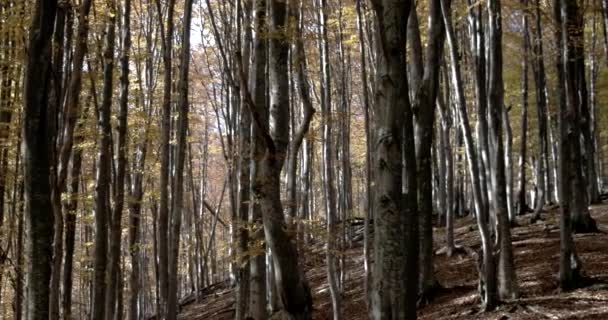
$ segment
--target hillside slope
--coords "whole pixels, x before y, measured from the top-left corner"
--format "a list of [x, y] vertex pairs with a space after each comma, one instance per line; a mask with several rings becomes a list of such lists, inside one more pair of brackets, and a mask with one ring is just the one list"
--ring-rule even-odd
[[[559, 250], [558, 210], [552, 210], [543, 214], [544, 220], [529, 225], [529, 215], [518, 218], [519, 226], [512, 229], [515, 258], [521, 298], [501, 305], [495, 312], [479, 313], [477, 291], [477, 272], [475, 259], [471, 253], [479, 249], [479, 239], [474, 220], [470, 217], [458, 219], [455, 232], [456, 244], [467, 249], [451, 257], [439, 254], [435, 258], [436, 275], [442, 287], [436, 294], [433, 302], [419, 307], [419, 319], [431, 320], [454, 319], [608, 319], [608, 205], [592, 206], [592, 215], [597, 221], [602, 233], [574, 235], [575, 243], [583, 265], [583, 273], [591, 280], [584, 288], [565, 293], [559, 293], [557, 281]], [[343, 319], [367, 319], [366, 304], [363, 287], [362, 242], [357, 242], [345, 252], [345, 279], [343, 291]], [[232, 288], [222, 284], [200, 299], [198, 303], [193, 302], [183, 306], [180, 320], [212, 319], [234, 319], [234, 294]], [[315, 314], [314, 319], [329, 319], [331, 307], [325, 276], [323, 248], [314, 246], [306, 253], [304, 261], [313, 294]], [[435, 228], [436, 251], [443, 247], [445, 242], [443, 228]]]

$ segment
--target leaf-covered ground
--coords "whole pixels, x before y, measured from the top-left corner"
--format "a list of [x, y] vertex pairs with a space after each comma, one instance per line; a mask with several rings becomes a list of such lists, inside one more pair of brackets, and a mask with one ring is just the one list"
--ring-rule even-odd
[[[469, 217], [457, 220], [455, 232], [456, 244], [466, 249], [450, 257], [440, 254], [435, 255], [435, 274], [442, 287], [431, 302], [419, 308], [419, 319], [431, 320], [454, 319], [608, 319], [608, 204], [591, 207], [592, 216], [596, 219], [601, 233], [574, 235], [576, 248], [583, 265], [583, 274], [591, 280], [585, 287], [566, 293], [559, 292], [557, 280], [559, 253], [558, 211], [554, 209], [543, 213], [544, 220], [530, 225], [530, 215], [518, 218], [518, 226], [512, 229], [513, 242], [520, 293], [519, 299], [502, 304], [496, 311], [484, 313], [479, 311], [479, 299], [477, 295], [477, 272], [475, 259], [472, 255], [479, 247], [479, 236], [473, 219]], [[343, 262], [345, 266], [343, 296], [343, 319], [368, 319], [364, 294], [363, 275], [362, 242], [358, 241], [345, 251]], [[304, 257], [305, 269], [313, 291], [314, 307], [314, 319], [330, 319], [331, 308], [324, 264], [324, 254], [322, 246], [310, 246]], [[200, 299], [198, 303], [192, 302], [183, 307], [180, 319], [234, 319], [234, 294], [231, 288], [225, 285], [217, 288]], [[436, 253], [444, 246], [445, 240], [443, 228], [435, 228]]]

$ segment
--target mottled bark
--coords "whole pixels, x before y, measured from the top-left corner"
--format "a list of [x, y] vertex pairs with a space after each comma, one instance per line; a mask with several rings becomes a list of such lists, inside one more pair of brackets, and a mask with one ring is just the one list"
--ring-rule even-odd
[[[413, 117], [408, 94], [408, 81], [405, 54], [406, 35], [409, 12], [411, 5], [410, 1], [396, 0], [377, 0], [372, 2], [376, 17], [377, 44], [376, 49], [377, 61], [376, 92], [374, 108], [374, 123], [376, 132], [373, 153], [374, 159], [373, 168], [375, 180], [374, 203], [374, 253], [373, 286], [370, 315], [371, 319], [416, 319], [416, 304], [418, 281], [418, 240], [416, 163], [414, 145]], [[407, 190], [403, 193], [403, 180], [402, 159], [405, 154]], [[402, 150], [405, 145], [408, 150]]]
[[498, 259], [498, 292], [500, 300], [513, 299], [518, 296], [518, 287], [515, 271], [510, 229], [508, 199], [507, 185], [508, 179], [506, 175], [504, 156], [505, 150], [503, 138], [503, 117], [506, 113], [504, 102], [503, 61], [502, 54], [502, 24], [500, 0], [489, 0], [488, 5], [488, 44], [489, 48], [488, 63], [488, 106], [490, 117], [490, 129], [492, 143], [495, 147], [492, 160], [493, 207], [498, 225], [498, 243], [500, 249]]
[[[432, 156], [431, 151], [434, 139], [433, 132], [436, 102], [438, 93], [440, 59], [443, 54], [443, 46], [445, 29], [441, 17], [441, 8], [438, 0], [432, 0], [429, 4], [429, 26], [427, 38], [429, 42], [424, 63], [424, 68], [420, 85], [415, 90], [415, 99], [413, 103], [416, 125], [415, 129], [416, 149], [418, 207], [420, 215], [420, 264], [419, 293], [425, 299], [438, 284], [434, 276], [433, 251], [433, 228], [432, 224], [433, 204], [432, 179]], [[417, 25], [412, 27], [414, 22], [410, 21], [408, 28], [418, 29]], [[415, 42], [420, 37], [415, 37], [409, 42]], [[413, 10], [410, 14], [410, 18], [416, 15]], [[417, 33], [413, 31], [408, 33], [408, 35]], [[414, 43], [413, 47], [419, 46]]]

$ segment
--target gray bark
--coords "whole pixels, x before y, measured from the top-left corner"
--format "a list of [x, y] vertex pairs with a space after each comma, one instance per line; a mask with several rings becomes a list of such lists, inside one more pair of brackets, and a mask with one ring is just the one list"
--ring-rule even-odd
[[473, 141], [471, 129], [468, 121], [467, 108], [461, 75], [455, 36], [451, 23], [449, 7], [446, 0], [441, 0], [441, 4], [443, 19], [446, 30], [447, 41], [449, 50], [451, 72], [450, 73], [454, 96], [455, 96], [460, 127], [464, 138], [465, 150], [471, 182], [473, 194], [473, 199], [476, 212], [476, 218], [481, 240], [481, 256], [479, 257], [480, 287], [480, 292], [482, 305], [485, 310], [491, 310], [495, 308], [497, 303], [497, 288], [495, 264], [495, 260], [488, 228], [487, 215], [478, 213], [483, 212], [482, 192], [481, 188], [480, 173], [476, 155], [476, 151]]
[[[416, 304], [418, 281], [418, 240], [416, 163], [414, 145], [413, 117], [408, 94], [408, 80], [406, 67], [405, 50], [407, 25], [411, 2], [406, 0], [377, 0], [371, 1], [376, 15], [377, 40], [376, 47], [377, 63], [376, 92], [374, 108], [374, 120], [375, 130], [373, 175], [375, 179], [374, 204], [374, 253], [373, 284], [370, 315], [371, 319], [416, 319]], [[403, 193], [402, 159], [405, 154], [407, 190]], [[408, 150], [402, 150], [405, 145]]]
[[[160, 191], [160, 200], [158, 216], [158, 229], [157, 233], [159, 288], [158, 292], [160, 304], [160, 309], [156, 312], [162, 317], [166, 317], [167, 313], [167, 306], [169, 294], [168, 272], [169, 238], [169, 197], [170, 177], [169, 178], [170, 164], [171, 108], [172, 82], [172, 56], [174, 25], [173, 20], [175, 0], [169, 0], [166, 5], [166, 25], [161, 19], [162, 57], [164, 69], [162, 108], [161, 124], [160, 177], [159, 185]], [[160, 0], [156, 0], [158, 16], [163, 17]]]
[[319, 24], [320, 46], [321, 50], [320, 55], [320, 63], [322, 84], [321, 87], [321, 102], [323, 134], [322, 160], [323, 170], [323, 189], [327, 228], [327, 241], [326, 254], [327, 278], [329, 286], [334, 320], [340, 320], [341, 311], [340, 291], [338, 287], [337, 252], [338, 247], [337, 242], [338, 227], [337, 222], [338, 217], [336, 199], [336, 194], [334, 182], [334, 174], [333, 155], [335, 147], [333, 144], [332, 129], [333, 125], [332, 112], [332, 93], [331, 80], [329, 43], [327, 25], [328, 9], [326, 0], [319, 0]]
[[178, 79], [178, 100], [177, 102], [178, 114], [176, 134], [177, 143], [175, 152], [173, 186], [172, 194], [171, 219], [171, 228], [169, 236], [169, 249], [168, 282], [169, 280], [167, 307], [167, 320], [175, 320], [179, 311], [179, 303], [178, 299], [179, 281], [178, 273], [181, 224], [184, 208], [183, 198], [184, 180], [184, 166], [186, 154], [189, 109], [188, 88], [189, 71], [190, 63], [190, 40], [193, 0], [186, 0], [184, 6], [183, 28], [182, 31], [179, 74]]

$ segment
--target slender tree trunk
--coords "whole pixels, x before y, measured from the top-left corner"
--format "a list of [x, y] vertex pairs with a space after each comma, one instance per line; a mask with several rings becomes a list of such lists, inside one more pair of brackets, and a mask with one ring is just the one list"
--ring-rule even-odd
[[[370, 318], [375, 319], [416, 319], [416, 304], [418, 281], [418, 240], [416, 163], [414, 145], [413, 117], [408, 94], [408, 81], [405, 54], [406, 34], [409, 12], [411, 5], [410, 1], [396, 0], [372, 1], [376, 15], [377, 29], [377, 92], [374, 107], [374, 122], [377, 135], [374, 142], [374, 162], [373, 167], [375, 180], [374, 219], [375, 228], [374, 247], [373, 292], [371, 296], [371, 305]], [[405, 155], [407, 189], [403, 194], [402, 160]], [[404, 145], [408, 150], [401, 150]]]
[[482, 191], [479, 177], [480, 173], [478, 164], [470, 126], [468, 122], [467, 108], [464, 93], [454, 32], [451, 24], [449, 7], [446, 0], [441, 0], [441, 5], [444, 24], [446, 28], [446, 33], [449, 52], [451, 71], [450, 73], [456, 101], [459, 121], [462, 133], [464, 138], [465, 150], [473, 192], [474, 206], [475, 206], [477, 223], [480, 234], [482, 251], [479, 259], [480, 269], [480, 292], [482, 305], [485, 310], [491, 310], [495, 308], [497, 303], [497, 283], [495, 265], [495, 260], [488, 228], [487, 216], [479, 213], [483, 212]]
[[[237, 262], [238, 267], [236, 276], [237, 288], [236, 293], [235, 320], [243, 320], [247, 314], [250, 282], [249, 271], [250, 267], [248, 250], [249, 234], [247, 224], [251, 199], [250, 167], [251, 159], [251, 116], [247, 109], [241, 103], [239, 121], [239, 150], [240, 154], [239, 161], [239, 176], [238, 223], [237, 221], [238, 233]], [[249, 74], [249, 65], [252, 41], [251, 20], [252, 0], [238, 1], [238, 6], [242, 3], [243, 17], [242, 28], [243, 38], [240, 44], [242, 52], [242, 62], [246, 78]], [[241, 102], [246, 100], [246, 92], [245, 88], [241, 88]]]
[[327, 226], [327, 241], [326, 254], [327, 276], [330, 292], [334, 320], [340, 319], [340, 301], [340, 292], [338, 287], [337, 270], [337, 263], [336, 259], [337, 253], [337, 223], [336, 198], [334, 180], [333, 151], [335, 148], [332, 142], [332, 100], [331, 77], [329, 55], [329, 45], [327, 21], [327, 0], [319, 0], [319, 27], [321, 43], [320, 62], [322, 84], [321, 89], [321, 100], [323, 135], [323, 192], [325, 201], [324, 205], [325, 207]]
[[371, 282], [371, 269], [369, 243], [369, 221], [372, 217], [372, 212], [371, 175], [371, 143], [370, 114], [370, 101], [368, 88], [367, 63], [366, 50], [364, 34], [364, 24], [362, 10], [362, 0], [357, 0], [356, 6], [357, 14], [357, 23], [359, 43], [362, 90], [364, 114], [366, 145], [365, 183], [364, 242], [363, 248], [364, 264], [364, 290], [369, 311], [369, 302]]
[[174, 166], [174, 183], [172, 213], [169, 254], [169, 287], [167, 313], [167, 320], [175, 320], [179, 311], [178, 290], [179, 279], [178, 275], [181, 222], [184, 208], [183, 197], [183, 175], [187, 141], [189, 108], [188, 91], [189, 68], [190, 66], [190, 36], [193, 0], [186, 0], [184, 7], [184, 14], [182, 36], [182, 43], [178, 83], [178, 100], [177, 141]]
[[539, 146], [537, 174], [537, 200], [534, 206], [535, 213], [533, 221], [539, 219], [544, 205], [551, 197], [550, 185], [548, 171], [549, 160], [548, 131], [548, 118], [547, 103], [546, 80], [544, 65], [542, 38], [541, 14], [539, 0], [534, 0], [536, 9], [536, 25], [534, 29], [534, 39], [532, 47], [533, 59], [532, 65], [534, 76], [536, 92], [537, 115], [538, 123]]
[[[158, 292], [160, 303], [160, 310], [156, 313], [163, 317], [167, 317], [167, 306], [169, 293], [168, 272], [169, 218], [169, 196], [170, 176], [169, 178], [170, 164], [171, 108], [172, 82], [172, 56], [174, 25], [173, 20], [175, 0], [169, 0], [166, 5], [166, 24], [161, 21], [162, 52], [164, 71], [162, 109], [161, 123], [160, 178], [159, 184], [160, 190], [160, 201], [158, 216], [158, 229], [157, 233], [159, 288]], [[163, 17], [161, 7], [160, 0], [156, 0], [156, 4], [159, 17]]]
[[[438, 92], [439, 80], [440, 58], [443, 53], [444, 29], [441, 17], [441, 8], [438, 0], [434, 0], [429, 2], [429, 26], [428, 35], [429, 43], [426, 56], [422, 80], [419, 87], [417, 87], [413, 108], [416, 113], [416, 126], [415, 130], [417, 175], [418, 207], [420, 214], [420, 267], [419, 292], [423, 299], [427, 299], [433, 289], [437, 287], [438, 283], [434, 276], [433, 251], [433, 230], [432, 221], [433, 207], [432, 184], [432, 157], [431, 150], [433, 143], [433, 130], [435, 115], [435, 109]], [[410, 17], [417, 15], [412, 10]], [[409, 41], [413, 41], [420, 37], [415, 37]], [[413, 25], [411, 20], [409, 26]], [[414, 29], [418, 29], [417, 24]]]
[[508, 210], [508, 201], [507, 183], [508, 179], [505, 172], [503, 135], [502, 131], [503, 127], [502, 117], [506, 112], [504, 104], [504, 87], [502, 66], [503, 62], [502, 53], [502, 24], [500, 0], [489, 0], [488, 5], [488, 23], [489, 51], [488, 60], [489, 64], [488, 71], [488, 106], [490, 113], [490, 124], [492, 143], [496, 149], [493, 153], [492, 166], [493, 198], [495, 213], [498, 225], [498, 241], [500, 249], [498, 260], [498, 292], [500, 300], [513, 299], [518, 296], [518, 286], [515, 272]]
[[105, 307], [107, 320], [114, 320], [117, 308], [117, 303], [116, 299], [117, 291], [122, 291], [122, 287], [119, 286], [119, 278], [122, 278], [122, 272], [120, 268], [120, 264], [122, 224], [122, 213], [124, 206], [125, 192], [125, 175], [127, 163], [127, 128], [129, 85], [129, 58], [131, 46], [131, 35], [130, 24], [131, 4], [131, 0], [124, 0], [122, 9], [123, 13], [121, 41], [122, 53], [120, 59], [120, 90], [117, 133], [116, 167], [116, 174], [114, 184], [114, 197], [110, 233], [109, 263], [108, 267], [107, 280], [108, 289], [106, 293]]
[[523, 215], [527, 212], [528, 208], [526, 200], [526, 169], [527, 147], [528, 125], [528, 89], [529, 85], [528, 78], [528, 58], [530, 45], [529, 30], [529, 21], [527, 12], [528, 0], [522, 0], [522, 4], [526, 10], [523, 15], [523, 39], [522, 43], [523, 51], [523, 57], [521, 63], [522, 68], [521, 83], [522, 94], [521, 133], [520, 155], [518, 162], [518, 174], [517, 215]]
[[[105, 300], [108, 288], [107, 276], [108, 258], [108, 241], [109, 225], [111, 210], [110, 206], [111, 150], [111, 126], [110, 122], [113, 90], [114, 57], [115, 39], [116, 19], [115, 15], [109, 15], [107, 25], [104, 54], [103, 52], [104, 61], [103, 82], [102, 101], [99, 110], [98, 126], [99, 134], [96, 181], [95, 196], [95, 214], [96, 230], [95, 235], [94, 290], [92, 313], [92, 320], [104, 320], [106, 316]], [[115, 3], [111, 3], [110, 10], [116, 10]]]
[[[253, 23], [254, 33], [254, 39], [252, 51], [252, 60], [250, 72], [250, 91], [262, 122], [267, 122], [266, 77], [266, 65], [267, 41], [263, 34], [265, 28], [266, 12], [266, 0], [254, 0], [254, 19]], [[263, 142], [259, 136], [258, 132], [266, 128], [260, 128], [253, 124], [252, 129], [252, 177], [251, 188], [256, 200], [251, 202], [251, 212], [250, 223], [255, 224], [251, 237], [252, 241], [258, 241], [263, 240], [262, 227], [262, 218], [256, 188], [260, 188], [262, 183], [261, 163], [264, 156]], [[266, 280], [265, 255], [257, 252], [250, 265], [250, 287], [249, 316], [255, 320], [262, 320], [267, 318]]]

